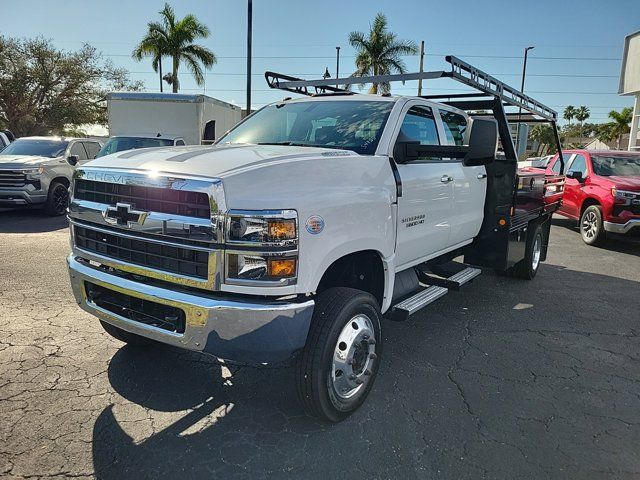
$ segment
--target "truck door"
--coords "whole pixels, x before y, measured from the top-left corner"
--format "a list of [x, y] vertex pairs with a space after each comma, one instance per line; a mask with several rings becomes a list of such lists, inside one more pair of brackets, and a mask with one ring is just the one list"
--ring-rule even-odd
[[567, 213], [570, 217], [579, 218], [580, 216], [581, 204], [583, 195], [582, 191], [584, 182], [588, 175], [587, 163], [584, 155], [580, 154], [575, 154], [567, 165], [566, 169], [567, 173], [572, 172], [581, 172], [583, 180], [582, 183], [575, 179], [567, 177], [565, 180], [565, 191], [563, 197], [563, 211]]
[[[429, 256], [444, 249], [448, 246], [452, 205], [453, 187], [451, 179], [453, 174], [452, 164], [444, 162], [440, 159], [428, 158], [421, 158], [398, 166], [402, 187], [402, 195], [398, 200], [398, 220], [397, 227], [396, 260], [398, 267], [419, 263]], [[433, 110], [430, 106], [410, 102], [404, 109], [400, 127], [396, 133], [396, 139], [419, 141], [423, 145], [440, 143]]]
[[[487, 182], [486, 177], [486, 170], [484, 166], [464, 166], [461, 160], [451, 159], [450, 167], [453, 174], [453, 209], [451, 217], [451, 231], [449, 239], [449, 245], [456, 245], [474, 238], [480, 230], [483, 221]], [[466, 117], [457, 112], [440, 109], [439, 113], [441, 117], [444, 137], [447, 145], [463, 145], [466, 137], [468, 123]]]

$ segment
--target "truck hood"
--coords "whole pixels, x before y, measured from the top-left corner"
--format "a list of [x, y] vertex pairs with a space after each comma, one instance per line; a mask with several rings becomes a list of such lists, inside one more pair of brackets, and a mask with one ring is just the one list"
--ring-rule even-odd
[[222, 146], [198, 146], [159, 148], [150, 148], [127, 151], [101, 157], [85, 164], [88, 167], [130, 169], [135, 170], [224, 178], [265, 166], [313, 159], [318, 160], [340, 157], [361, 157], [356, 152], [324, 148], [308, 147], [253, 145], [224, 145]]
[[635, 191], [640, 192], [640, 176], [611, 176], [607, 177], [603, 177], [613, 183], [616, 188], [623, 190]]
[[0, 169], [4, 169], [36, 167], [49, 162], [57, 160], [54, 158], [38, 156], [20, 155], [4, 155], [0, 154]]

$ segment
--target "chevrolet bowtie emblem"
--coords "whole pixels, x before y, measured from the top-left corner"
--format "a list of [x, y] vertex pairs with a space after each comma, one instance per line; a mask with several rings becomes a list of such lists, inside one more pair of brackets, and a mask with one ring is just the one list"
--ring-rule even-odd
[[103, 216], [106, 222], [113, 225], [127, 226], [130, 227], [135, 224], [143, 225], [148, 213], [142, 211], [134, 210], [130, 204], [118, 203], [114, 206], [110, 206], [105, 210], [103, 212]]

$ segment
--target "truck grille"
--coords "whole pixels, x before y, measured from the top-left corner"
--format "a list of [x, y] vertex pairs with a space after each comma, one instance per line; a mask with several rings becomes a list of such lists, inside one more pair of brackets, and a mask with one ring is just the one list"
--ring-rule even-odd
[[0, 170], [0, 187], [21, 187], [25, 186], [26, 182], [26, 176], [23, 172], [14, 170]]
[[140, 210], [199, 218], [210, 218], [209, 196], [205, 193], [143, 186], [110, 183], [81, 179], [77, 179], [75, 184], [74, 197], [80, 200], [84, 200], [113, 206], [117, 203], [124, 203], [129, 204]]
[[185, 312], [181, 309], [167, 305], [127, 295], [89, 282], [84, 282], [88, 300], [97, 306], [118, 316], [175, 333], [185, 333]]
[[174, 246], [152, 241], [144, 238], [134, 238], [106, 232], [105, 230], [96, 230], [75, 224], [73, 229], [75, 243], [77, 247], [88, 252], [111, 258], [132, 264], [167, 272], [206, 280], [208, 276], [208, 268], [209, 256], [206, 251], [192, 249], [186, 246]]

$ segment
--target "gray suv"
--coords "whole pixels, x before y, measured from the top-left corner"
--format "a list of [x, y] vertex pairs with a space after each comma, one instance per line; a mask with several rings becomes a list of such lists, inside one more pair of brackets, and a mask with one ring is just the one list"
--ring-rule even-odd
[[66, 212], [69, 196], [68, 190], [75, 166], [94, 158], [102, 146], [98, 140], [61, 137], [22, 137], [11, 143], [0, 152], [0, 208], [5, 208], [36, 205], [44, 207], [46, 213], [52, 215], [61, 215]]

